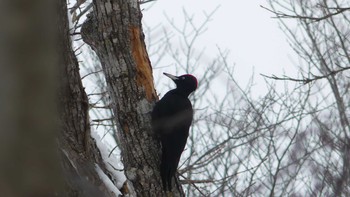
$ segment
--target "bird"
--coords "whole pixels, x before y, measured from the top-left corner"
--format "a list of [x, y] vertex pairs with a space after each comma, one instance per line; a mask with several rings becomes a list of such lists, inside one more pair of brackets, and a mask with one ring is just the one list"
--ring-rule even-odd
[[197, 78], [190, 74], [185, 74], [180, 76], [176, 76], [166, 73], [162, 73], [174, 81], [176, 85], [176, 88], [169, 91], [156, 103], [151, 113], [153, 130], [160, 138], [162, 152], [160, 168], [160, 173], [163, 186], [163, 190], [167, 192], [172, 190], [172, 178], [175, 176], [181, 155], [185, 147], [189, 133], [189, 129], [192, 123], [193, 117], [193, 108], [188, 96], [197, 89], [198, 83]]

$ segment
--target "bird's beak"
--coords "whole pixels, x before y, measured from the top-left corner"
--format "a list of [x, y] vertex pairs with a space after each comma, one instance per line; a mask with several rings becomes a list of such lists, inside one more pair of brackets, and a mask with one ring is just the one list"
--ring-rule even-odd
[[179, 77], [166, 73], [162, 73], [173, 80], [177, 80], [178, 78]]

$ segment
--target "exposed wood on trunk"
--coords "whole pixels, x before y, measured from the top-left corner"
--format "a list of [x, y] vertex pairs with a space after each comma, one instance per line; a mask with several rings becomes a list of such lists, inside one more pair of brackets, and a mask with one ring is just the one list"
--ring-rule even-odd
[[156, 93], [154, 89], [152, 70], [149, 58], [147, 53], [145, 44], [144, 44], [142, 35], [141, 30], [139, 27], [131, 27], [130, 30], [131, 38], [132, 52], [136, 65], [137, 73], [137, 77], [136, 81], [138, 86], [142, 86], [144, 87], [147, 100], [150, 102], [154, 101], [157, 97]]

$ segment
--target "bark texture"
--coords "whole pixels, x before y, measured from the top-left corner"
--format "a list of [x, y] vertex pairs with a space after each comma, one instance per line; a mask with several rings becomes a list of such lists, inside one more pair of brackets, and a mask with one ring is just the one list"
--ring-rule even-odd
[[[164, 196], [161, 185], [161, 180], [159, 174], [159, 167], [160, 145], [151, 129], [150, 118], [150, 113], [157, 98], [153, 83], [152, 70], [144, 42], [144, 36], [142, 32], [141, 19], [142, 15], [137, 0], [119, 0], [115, 1], [101, 0], [95, 0], [93, 10], [84, 24], [82, 28], [82, 35], [85, 42], [89, 44], [99, 57], [105, 74], [109, 93], [114, 104], [113, 109], [115, 114], [118, 131], [117, 141], [122, 152], [123, 161], [127, 178], [133, 184], [133, 189], [138, 195], [143, 197], [152, 196]], [[176, 180], [178, 186], [174, 188], [174, 196], [182, 196], [183, 194], [181, 187]]]
[[59, 0], [59, 12], [60, 20], [58, 24], [60, 32], [59, 38], [61, 59], [60, 66], [59, 88], [60, 114], [60, 118], [61, 130], [59, 138], [59, 152], [61, 156], [61, 163], [64, 170], [64, 176], [66, 180], [66, 185], [65, 196], [70, 196], [74, 197], [79, 196], [83, 197], [110, 196], [117, 196], [111, 191], [110, 191], [97, 172], [96, 168], [100, 168], [106, 174], [108, 174], [99, 151], [94, 140], [91, 136], [88, 111], [89, 109], [88, 98], [84, 90], [79, 72], [79, 67], [77, 59], [72, 49], [68, 23], [66, 0]]

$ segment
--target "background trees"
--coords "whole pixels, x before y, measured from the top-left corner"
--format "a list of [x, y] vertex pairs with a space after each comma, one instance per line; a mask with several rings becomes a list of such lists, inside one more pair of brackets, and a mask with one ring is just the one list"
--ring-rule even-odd
[[[309, 2], [295, 1], [269, 1], [270, 6], [267, 10], [275, 14], [288, 38], [291, 45], [300, 58], [298, 67], [300, 72], [296, 75], [276, 76], [267, 76], [266, 85], [270, 91], [258, 99], [251, 97], [250, 88], [241, 88], [232, 77], [232, 66], [227, 63], [224, 58], [219, 58], [223, 73], [219, 77], [227, 76], [228, 96], [219, 97], [212, 103], [208, 101], [201, 105], [197, 105], [198, 124], [194, 126], [194, 140], [189, 142], [189, 148], [190, 156], [186, 161], [189, 167], [193, 167], [189, 173], [192, 181], [208, 195], [215, 196], [227, 195], [260, 196], [268, 193], [272, 196], [315, 195], [347, 195], [349, 188], [346, 184], [349, 180], [347, 171], [348, 153], [348, 120], [347, 105], [348, 81], [347, 77], [348, 63], [348, 18], [349, 6], [346, 2], [336, 1], [313, 1]], [[187, 28], [189, 32], [180, 32], [180, 35], [190, 35], [202, 25], [190, 29], [192, 18], [188, 18], [187, 27], [178, 27], [174, 32]], [[188, 190], [191, 196], [200, 195], [193, 185], [189, 185]], [[189, 51], [186, 38], [183, 38], [180, 51]], [[202, 165], [190, 165], [191, 161], [199, 161], [193, 158], [203, 158]], [[181, 54], [169, 47], [170, 56]], [[188, 62], [196, 62], [193, 53]], [[215, 96], [208, 94], [204, 97], [209, 100]], [[178, 65], [186, 65], [185, 57]], [[218, 51], [221, 57], [225, 57], [222, 52]], [[200, 152], [208, 157], [201, 157]], [[212, 77], [211, 82], [218, 80]], [[215, 156], [204, 153], [215, 153]], [[277, 88], [282, 84], [284, 88]], [[174, 60], [182, 59], [178, 57]], [[176, 41], [178, 37], [174, 36]]]
[[[349, 34], [349, 6], [348, 2], [340, 1], [314, 1], [306, 2], [298, 1], [294, 2], [284, 1], [269, 1], [273, 11], [279, 19], [284, 31], [288, 37], [293, 48], [302, 60], [300, 67], [300, 74], [297, 80], [310, 86], [308, 89], [311, 95], [307, 105], [307, 110], [310, 115], [309, 129], [303, 139], [307, 144], [316, 144], [312, 150], [304, 150], [310, 152], [310, 157], [305, 164], [312, 173], [309, 183], [309, 191], [319, 195], [326, 195], [343, 196], [349, 195], [349, 113], [349, 97], [348, 93], [349, 87], [348, 73], [349, 65], [349, 41], [347, 38]], [[294, 18], [297, 26], [296, 28], [292, 28], [283, 18]], [[286, 77], [278, 78], [279, 79], [296, 80], [296, 78]]]

